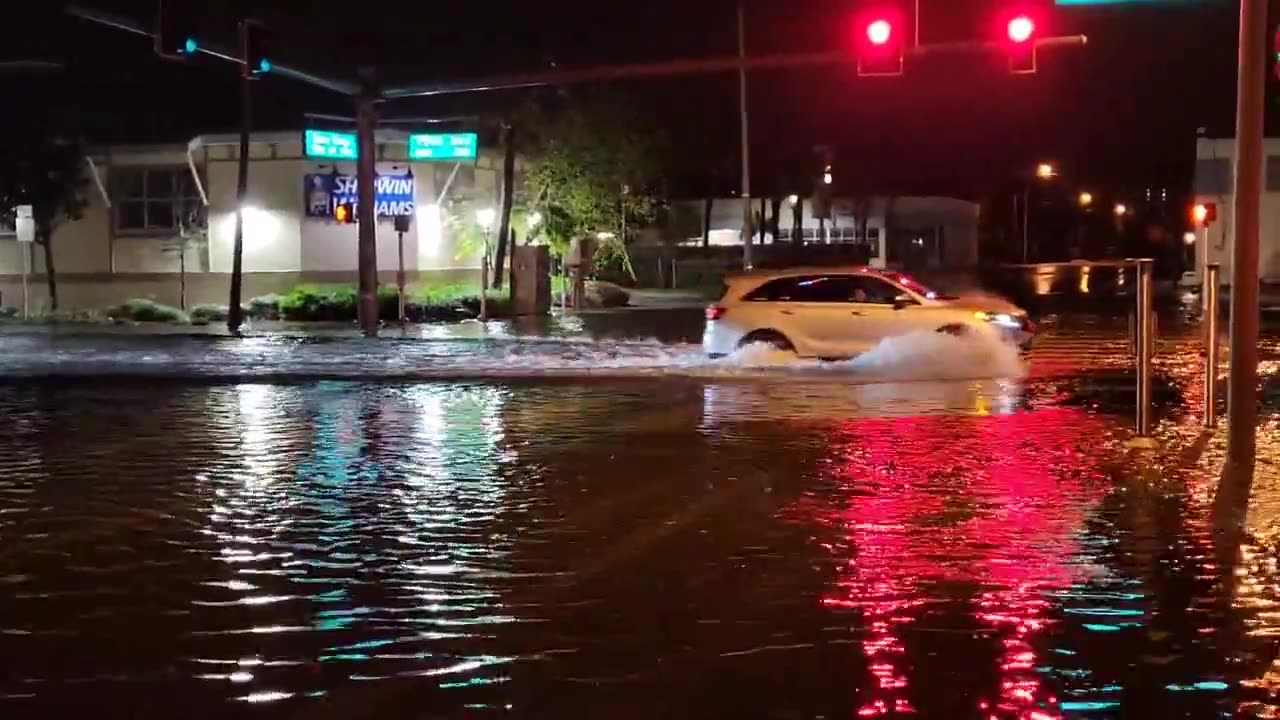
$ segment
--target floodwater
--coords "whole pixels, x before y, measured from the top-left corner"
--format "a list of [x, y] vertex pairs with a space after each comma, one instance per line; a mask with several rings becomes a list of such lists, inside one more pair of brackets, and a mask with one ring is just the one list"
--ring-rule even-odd
[[[1280, 649], [1280, 483], [1269, 465], [1260, 470], [1244, 532], [1230, 532], [1232, 509], [1213, 502], [1219, 440], [1198, 438], [1198, 353], [1184, 336], [1161, 347], [1160, 452], [1137, 457], [1123, 447], [1131, 426], [1132, 379], [1115, 329], [1090, 327], [1049, 337], [1026, 364], [986, 344], [942, 336], [903, 341], [857, 363], [793, 364], [757, 351], [709, 364], [690, 345], [627, 340], [549, 339], [336, 340], [9, 336], [0, 339], [0, 604], [1, 716], [352, 718], [516, 717], [553, 718], [1172, 718], [1277, 717]], [[1272, 458], [1276, 423], [1269, 358], [1263, 454]]]

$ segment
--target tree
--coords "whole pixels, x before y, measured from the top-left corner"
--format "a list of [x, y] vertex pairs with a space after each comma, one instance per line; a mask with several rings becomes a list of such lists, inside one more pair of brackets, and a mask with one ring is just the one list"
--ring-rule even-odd
[[544, 233], [553, 250], [562, 257], [573, 239], [595, 237], [603, 238], [599, 259], [616, 259], [625, 270], [631, 268], [626, 246], [628, 226], [643, 226], [652, 222], [660, 195], [655, 133], [639, 125], [626, 107], [604, 101], [576, 101], [562, 108], [529, 107], [520, 128], [527, 133], [525, 147], [529, 147], [530, 169], [526, 181], [528, 195], [536, 198], [535, 206], [544, 216]]
[[504, 148], [504, 158], [501, 191], [501, 208], [494, 264], [494, 275], [491, 285], [496, 289], [501, 289], [503, 285], [504, 267], [508, 246], [511, 241], [511, 222], [514, 196], [516, 151], [514, 128], [508, 123], [504, 123], [502, 129], [502, 144]]
[[28, 116], [10, 129], [0, 147], [0, 211], [10, 215], [16, 206], [22, 204], [32, 204], [36, 243], [42, 247], [51, 308], [55, 311], [59, 308], [53, 247], [54, 230], [64, 221], [80, 219], [87, 202], [88, 178], [86, 174], [83, 145], [79, 140], [59, 132], [48, 124]]

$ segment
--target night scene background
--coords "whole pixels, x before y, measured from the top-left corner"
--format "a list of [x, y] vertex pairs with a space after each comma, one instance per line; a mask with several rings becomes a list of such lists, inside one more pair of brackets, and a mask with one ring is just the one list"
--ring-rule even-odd
[[[859, 0], [744, 0], [749, 56], [846, 52], [849, 63], [749, 73], [751, 199], [760, 204], [759, 243], [741, 244], [739, 77], [733, 72], [382, 101], [380, 116], [454, 119], [404, 131], [478, 132], [480, 152], [455, 164], [410, 158], [402, 135], [378, 135], [376, 163], [307, 154], [304, 128], [353, 132], [354, 100], [271, 73], [243, 82], [236, 64], [204, 56], [162, 61], [148, 38], [71, 16], [62, 2], [12, 3], [0, 52], [0, 718], [929, 718], [968, 720], [1280, 718], [1280, 291], [1264, 284], [1257, 363], [1256, 474], [1229, 477], [1224, 384], [1227, 323], [1204, 262], [1229, 257], [1230, 178], [1196, 144], [1234, 135], [1239, 3], [1222, 0], [1156, 0], [1056, 7], [1046, 0], [921, 0], [923, 45], [999, 40], [1001, 12], [1025, 8], [1045, 36], [1087, 35], [1088, 46], [1042, 48], [1034, 75], [1012, 75], [1001, 51], [911, 58], [902, 77], [858, 77]], [[271, 62], [351, 81], [370, 68], [383, 88], [738, 54], [737, 0], [393, 2], [188, 2], [201, 43], [235, 49], [240, 19], [258, 18]], [[85, 5], [151, 26], [156, 0], [96, 0]], [[405, 188], [360, 209], [351, 196], [359, 178]], [[252, 135], [238, 151], [242, 82], [253, 89]], [[1263, 232], [1263, 279], [1280, 278], [1280, 247]], [[1268, 130], [1280, 84], [1267, 67]], [[843, 207], [822, 218], [812, 209], [825, 192]], [[1208, 201], [1221, 215], [1194, 225], [1193, 207]]]

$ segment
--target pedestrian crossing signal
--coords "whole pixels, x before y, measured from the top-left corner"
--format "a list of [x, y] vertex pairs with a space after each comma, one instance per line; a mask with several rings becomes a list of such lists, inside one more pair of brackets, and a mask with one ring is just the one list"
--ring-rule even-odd
[[342, 203], [335, 206], [333, 215], [334, 219], [337, 224], [350, 224], [355, 222], [354, 208], [352, 203]]

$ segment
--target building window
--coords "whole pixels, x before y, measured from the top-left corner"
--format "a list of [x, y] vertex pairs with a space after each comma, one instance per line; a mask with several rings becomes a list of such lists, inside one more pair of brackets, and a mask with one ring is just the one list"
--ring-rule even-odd
[[116, 230], [121, 233], [137, 233], [141, 234], [173, 232], [178, 229], [181, 217], [202, 204], [188, 168], [177, 166], [173, 167], [117, 167], [112, 169], [114, 220]]
[[1198, 158], [1196, 162], [1194, 181], [1194, 192], [1198, 195], [1225, 195], [1231, 193], [1232, 181], [1232, 166], [1229, 158]]

